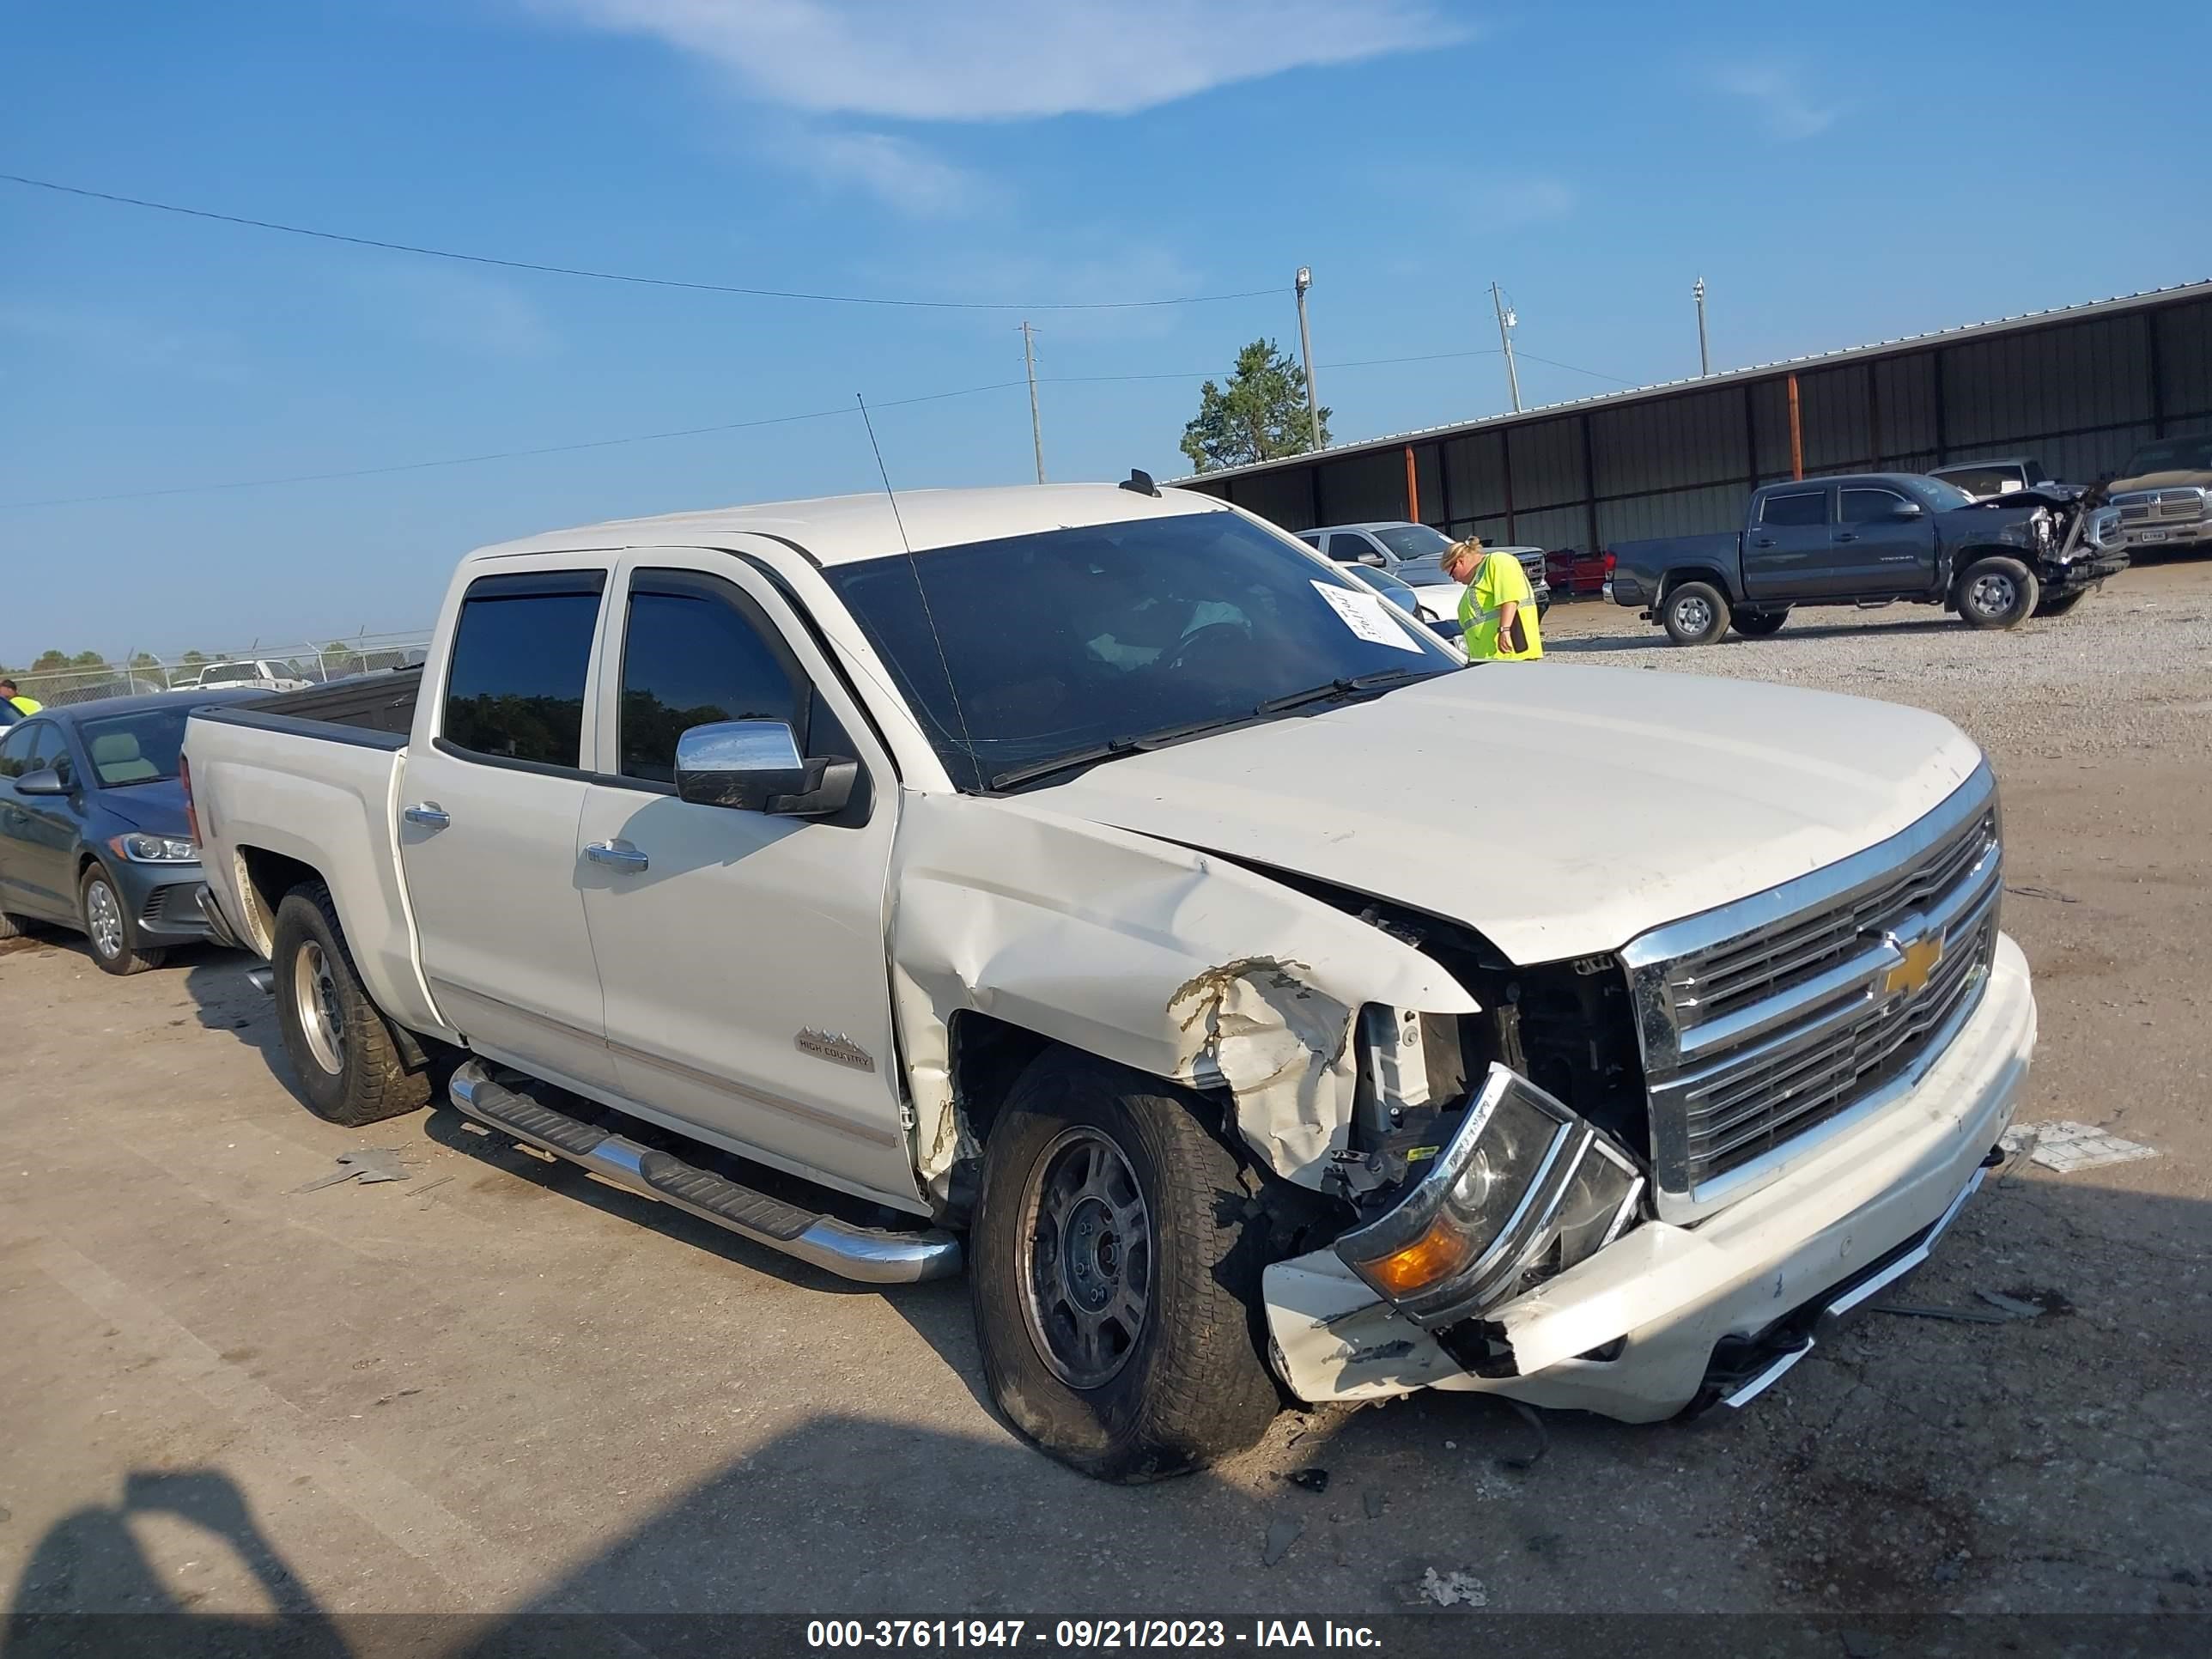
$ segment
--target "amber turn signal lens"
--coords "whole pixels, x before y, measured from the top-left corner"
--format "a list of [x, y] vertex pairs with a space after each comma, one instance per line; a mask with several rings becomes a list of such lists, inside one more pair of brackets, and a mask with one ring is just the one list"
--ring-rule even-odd
[[1473, 1255], [1473, 1244], [1462, 1233], [1451, 1229], [1441, 1216], [1418, 1241], [1393, 1254], [1364, 1266], [1364, 1276], [1388, 1296], [1406, 1295], [1433, 1284], [1465, 1267]]

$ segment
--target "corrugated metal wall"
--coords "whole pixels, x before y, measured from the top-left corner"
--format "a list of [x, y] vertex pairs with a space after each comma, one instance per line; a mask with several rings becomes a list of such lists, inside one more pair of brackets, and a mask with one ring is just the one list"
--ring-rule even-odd
[[[1796, 372], [1797, 439], [1806, 474], [1868, 470], [1912, 471], [1977, 458], [2031, 453], [2058, 477], [2087, 483], [2118, 468], [2137, 444], [2154, 436], [2212, 431], [2212, 299], [2196, 299], [1923, 346]], [[1410, 447], [1420, 519], [1455, 535], [1558, 548], [1734, 528], [1753, 484], [1793, 476], [1790, 373], [1752, 380], [1415, 441]], [[1305, 461], [1191, 486], [1222, 495], [1287, 527], [1409, 517], [1406, 448], [1392, 447], [1318, 462]]]

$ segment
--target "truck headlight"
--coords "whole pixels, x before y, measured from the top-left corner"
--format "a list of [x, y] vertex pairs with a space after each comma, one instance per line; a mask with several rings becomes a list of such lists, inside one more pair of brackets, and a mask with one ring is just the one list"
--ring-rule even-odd
[[1522, 1077], [1493, 1062], [1457, 1128], [1420, 1179], [1384, 1215], [1336, 1240], [1338, 1257], [1372, 1288], [1425, 1328], [1449, 1325], [1510, 1298], [1529, 1277], [1564, 1270], [1612, 1242], [1634, 1220], [1645, 1182], [1634, 1160], [1585, 1120]]
[[198, 862], [199, 849], [192, 840], [131, 832], [111, 839], [107, 844], [112, 851], [130, 863], [173, 864]]

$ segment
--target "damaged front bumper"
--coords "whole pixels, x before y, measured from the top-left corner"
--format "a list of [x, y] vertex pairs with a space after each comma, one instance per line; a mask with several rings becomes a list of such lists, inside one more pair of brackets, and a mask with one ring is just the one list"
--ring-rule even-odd
[[1268, 1267], [1263, 1278], [1273, 1359], [1291, 1390], [1309, 1401], [1382, 1397], [1425, 1387], [1499, 1392], [1540, 1406], [1586, 1409], [1626, 1421], [1658, 1420], [1697, 1402], [1730, 1355], [1760, 1354], [1756, 1372], [1727, 1380], [1720, 1391], [1749, 1398], [1750, 1384], [1802, 1356], [1770, 1345], [1792, 1316], [1845, 1300], [1854, 1286], [1931, 1240], [2007, 1126], [2033, 1054], [2037, 1022], [2027, 963], [2015, 944], [2001, 935], [1988, 988], [1974, 1014], [1917, 1084], [1769, 1186], [1690, 1227], [1646, 1220], [1565, 1271], [1486, 1314], [1481, 1327], [1491, 1357], [1468, 1370], [1438, 1340], [1433, 1313], [1417, 1320], [1388, 1301], [1329, 1249]]

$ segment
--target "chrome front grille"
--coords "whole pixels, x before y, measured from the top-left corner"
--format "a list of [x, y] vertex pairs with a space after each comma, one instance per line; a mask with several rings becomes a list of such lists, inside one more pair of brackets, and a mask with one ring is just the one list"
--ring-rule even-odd
[[2204, 492], [2194, 488], [2179, 489], [2128, 494], [2114, 498], [2123, 525], [2130, 527], [2193, 521], [2205, 515], [2207, 497]]
[[1772, 890], [1644, 935], [1621, 953], [1634, 991], [1649, 1091], [1654, 1181], [1662, 1218], [1689, 1221], [1765, 1182], [1812, 1137], [1879, 1109], [1892, 1086], [1926, 1068], [1978, 1000], [1996, 947], [2002, 888], [2000, 814], [1987, 765], [1936, 811], [1884, 843]]

